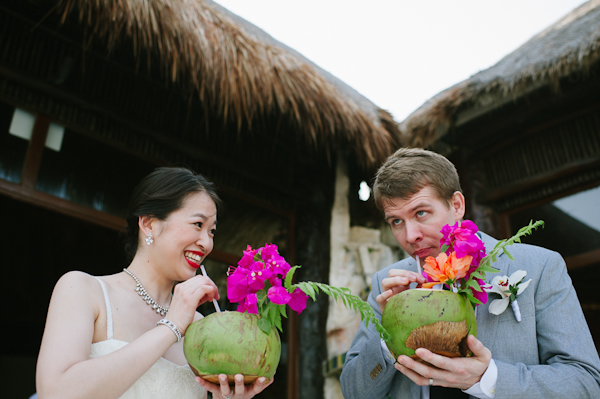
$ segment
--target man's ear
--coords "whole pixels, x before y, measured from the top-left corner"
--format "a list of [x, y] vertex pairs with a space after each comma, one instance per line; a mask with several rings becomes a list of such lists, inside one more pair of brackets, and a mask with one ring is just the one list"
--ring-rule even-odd
[[460, 192], [456, 191], [452, 196], [450, 203], [452, 209], [454, 213], [455, 219], [456, 221], [460, 220], [464, 217], [465, 211], [465, 199], [464, 195]]

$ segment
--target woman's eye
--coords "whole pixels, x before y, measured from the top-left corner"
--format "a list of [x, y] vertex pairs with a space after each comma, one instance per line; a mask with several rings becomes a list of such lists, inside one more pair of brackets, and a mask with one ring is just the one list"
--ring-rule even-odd
[[402, 220], [400, 219], [394, 219], [393, 221], [392, 219], [392, 224], [393, 226], [397, 226], [401, 224], [402, 222]]
[[209, 232], [210, 235], [214, 237], [216, 233], [216, 229], [211, 229]]
[[194, 223], [198, 228], [202, 228], [202, 222], [197, 222], [195, 223]]

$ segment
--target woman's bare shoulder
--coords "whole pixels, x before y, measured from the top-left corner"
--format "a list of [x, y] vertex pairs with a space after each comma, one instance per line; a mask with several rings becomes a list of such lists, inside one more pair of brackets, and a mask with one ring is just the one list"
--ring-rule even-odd
[[66, 297], [71, 299], [85, 297], [87, 298], [96, 296], [97, 293], [101, 295], [101, 287], [95, 277], [87, 273], [80, 271], [69, 271], [60, 277], [55, 286], [53, 292], [53, 297]]
[[88, 288], [93, 284], [99, 285], [94, 276], [82, 271], [69, 271], [61, 276], [57, 282], [55, 288], [79, 287], [80, 288], [86, 287]]

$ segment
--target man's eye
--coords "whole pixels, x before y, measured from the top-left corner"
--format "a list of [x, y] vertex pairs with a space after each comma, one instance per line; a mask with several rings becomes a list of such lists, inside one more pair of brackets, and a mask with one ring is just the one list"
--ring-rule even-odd
[[422, 217], [426, 215], [427, 213], [427, 211], [418, 211], [417, 214], [418, 217]]
[[401, 224], [402, 222], [402, 220], [400, 219], [394, 219], [393, 221], [392, 219], [392, 224], [393, 226], [397, 226]]

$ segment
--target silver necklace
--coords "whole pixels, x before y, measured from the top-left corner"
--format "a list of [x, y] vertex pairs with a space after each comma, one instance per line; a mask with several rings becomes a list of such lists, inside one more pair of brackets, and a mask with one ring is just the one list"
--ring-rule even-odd
[[134, 274], [125, 268], [122, 270], [129, 275], [135, 280], [136, 284], [135, 291], [141, 296], [144, 301], [154, 309], [156, 313], [162, 315], [160, 316], [164, 316], [168, 313], [168, 309], [161, 306], [148, 294], [139, 280]]

